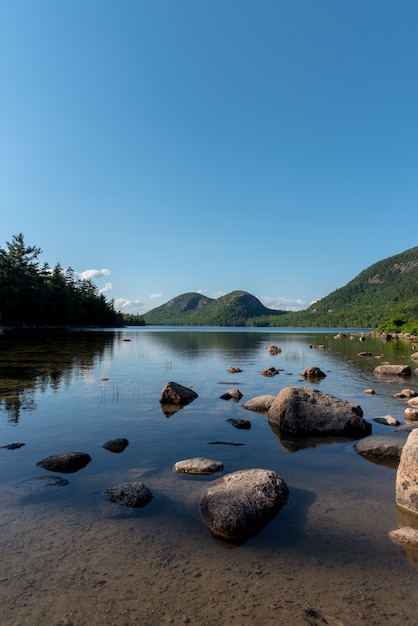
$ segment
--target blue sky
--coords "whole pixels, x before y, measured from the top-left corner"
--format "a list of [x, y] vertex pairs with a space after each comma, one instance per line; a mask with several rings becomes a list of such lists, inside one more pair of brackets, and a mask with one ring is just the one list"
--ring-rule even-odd
[[21, 231], [27, 243], [43, 249], [41, 261], [68, 267], [91, 278], [122, 311], [143, 313], [185, 292], [199, 291], [212, 298], [241, 288], [255, 295], [268, 307], [294, 310], [303, 308], [347, 283], [369, 265], [417, 245], [418, 163], [418, 38], [418, 5], [417, 1], [355, 0], [95, 0], [18, 0], [0, 4], [0, 247]]

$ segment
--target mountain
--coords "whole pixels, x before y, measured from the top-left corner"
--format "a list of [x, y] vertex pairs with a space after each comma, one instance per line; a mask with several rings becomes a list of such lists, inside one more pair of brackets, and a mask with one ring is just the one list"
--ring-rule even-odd
[[394, 256], [385, 259], [374, 264], [359, 274], [346, 285], [336, 290], [327, 296], [311, 305], [308, 309], [295, 313], [289, 313], [280, 319], [280, 325], [319, 327], [355, 327], [374, 328], [378, 326], [388, 317], [402, 317], [418, 320], [418, 246]]
[[[254, 296], [244, 291], [236, 291], [216, 299], [212, 299], [197, 293], [185, 293], [174, 298], [165, 304], [150, 311], [144, 315], [145, 323], [149, 325], [184, 325], [213, 326], [255, 326], [263, 318], [275, 318], [286, 313], [282, 311], [277, 311], [267, 308]], [[259, 325], [269, 325], [263, 323]]]
[[186, 293], [155, 309], [144, 315], [145, 323], [159, 325], [237, 326], [296, 327], [339, 327], [376, 328], [388, 317], [402, 317], [418, 320], [418, 246], [378, 262], [363, 271], [346, 285], [313, 304], [305, 310], [297, 312], [278, 311], [266, 308], [257, 298], [244, 291], [236, 291], [215, 300], [196, 293]]

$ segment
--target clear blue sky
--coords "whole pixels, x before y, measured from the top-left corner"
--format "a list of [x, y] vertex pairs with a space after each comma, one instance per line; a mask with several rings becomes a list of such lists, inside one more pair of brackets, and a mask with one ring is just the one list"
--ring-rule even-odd
[[120, 310], [142, 313], [186, 292], [198, 290], [213, 298], [242, 288], [272, 308], [301, 309], [347, 283], [369, 265], [417, 245], [418, 165], [418, 2], [414, 0], [113, 0], [15, 0], [0, 4], [0, 247], [21, 231], [27, 243], [43, 249], [41, 260], [87, 273]]

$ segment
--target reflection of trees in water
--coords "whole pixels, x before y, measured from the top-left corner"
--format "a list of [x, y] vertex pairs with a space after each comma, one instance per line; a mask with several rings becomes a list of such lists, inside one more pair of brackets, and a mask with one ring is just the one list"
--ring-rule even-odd
[[151, 340], [163, 346], [167, 347], [181, 357], [185, 355], [190, 359], [200, 359], [204, 355], [211, 352], [218, 351], [223, 357], [230, 358], [250, 358], [257, 353], [258, 349], [267, 342], [276, 344], [279, 340], [278, 336], [268, 332], [241, 332], [238, 330], [232, 332], [218, 331], [205, 331], [202, 329], [199, 331], [182, 331], [176, 330], [172, 332], [157, 332], [147, 333], [147, 337]]
[[74, 376], [93, 368], [97, 360], [101, 360], [106, 353], [112, 355], [115, 332], [83, 332], [71, 331], [63, 332], [53, 331], [49, 332], [27, 331], [7, 333], [1, 337], [0, 366], [0, 408], [7, 412], [9, 422], [18, 423], [21, 411], [34, 411], [36, 407], [35, 395], [37, 390], [44, 392], [50, 389], [56, 390], [63, 384], [68, 388]]

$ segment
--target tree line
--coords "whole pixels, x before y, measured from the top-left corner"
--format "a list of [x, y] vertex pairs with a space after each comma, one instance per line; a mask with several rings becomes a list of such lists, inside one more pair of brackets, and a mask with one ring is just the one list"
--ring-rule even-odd
[[121, 326], [122, 316], [115, 311], [113, 301], [109, 301], [99, 291], [90, 279], [79, 279], [71, 268], [64, 270], [58, 262], [53, 269], [46, 263], [41, 267], [38, 259], [42, 251], [39, 247], [26, 245], [23, 234], [14, 235], [11, 242], [7, 242], [4, 249], [0, 247], [0, 325], [18, 327], [36, 326], [95, 326], [106, 327]]

